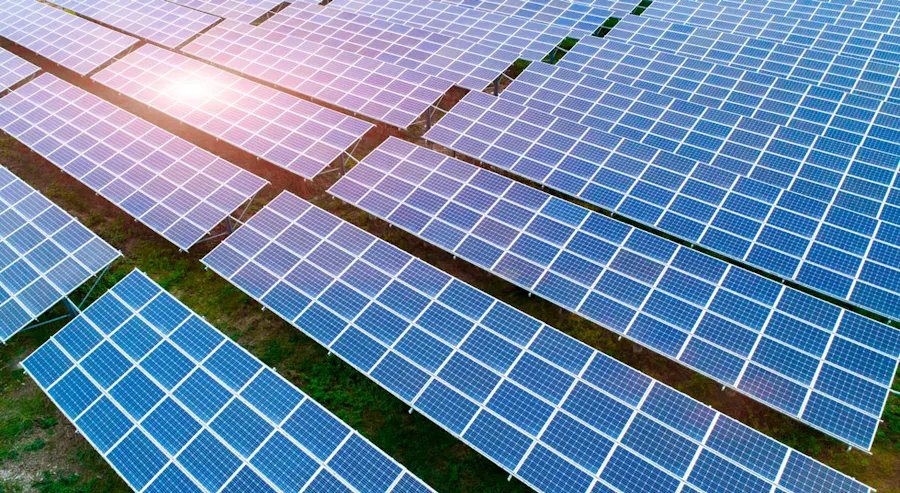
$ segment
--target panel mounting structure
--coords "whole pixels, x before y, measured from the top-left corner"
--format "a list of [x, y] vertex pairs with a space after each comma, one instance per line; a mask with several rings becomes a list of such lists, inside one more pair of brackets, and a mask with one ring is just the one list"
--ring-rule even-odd
[[2, 0], [0, 4], [0, 36], [5, 38], [81, 75], [86, 75], [138, 43], [137, 39], [117, 32], [43, 3], [29, 0]]
[[229, 217], [241, 205], [249, 202], [268, 182], [98, 97], [49, 74], [45, 74], [0, 99], [0, 128], [183, 250], [187, 250]]
[[693, 490], [720, 491], [726, 482], [739, 482], [746, 490], [763, 491], [775, 484], [783, 491], [802, 492], [809, 488], [863, 493], [869, 488], [798, 453], [546, 325], [285, 191], [206, 257], [205, 264], [429, 418], [540, 492], [646, 491], [649, 484], [657, 493]]
[[101, 273], [121, 254], [63, 210], [4, 167], [0, 165], [0, 342], [4, 343], [62, 300], [66, 300], [68, 309], [74, 304], [65, 299], [90, 278]]
[[[587, 318], [856, 447], [870, 449], [900, 356], [900, 332], [778, 283], [531, 188], [494, 173], [398, 139], [390, 139], [372, 153], [331, 188], [330, 193], [562, 307]], [[857, 324], [866, 327], [867, 336], [846, 338]], [[834, 384], [849, 379], [859, 384]]]
[[429, 493], [432, 489], [270, 368], [197, 315], [140, 271], [134, 270], [24, 361], [23, 367], [88, 441], [136, 492], [293, 492], [300, 491]]
[[145, 45], [95, 74], [93, 79], [119, 92], [285, 169], [310, 180], [334, 161], [344, 159], [350, 150], [374, 125], [238, 76], [185, 56], [151, 45]]

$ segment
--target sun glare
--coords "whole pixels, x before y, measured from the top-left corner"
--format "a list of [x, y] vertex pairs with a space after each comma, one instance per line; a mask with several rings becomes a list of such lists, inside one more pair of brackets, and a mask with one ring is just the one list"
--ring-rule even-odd
[[198, 80], [187, 80], [174, 83], [170, 86], [170, 96], [179, 100], [189, 100], [203, 98], [207, 96], [207, 84]]

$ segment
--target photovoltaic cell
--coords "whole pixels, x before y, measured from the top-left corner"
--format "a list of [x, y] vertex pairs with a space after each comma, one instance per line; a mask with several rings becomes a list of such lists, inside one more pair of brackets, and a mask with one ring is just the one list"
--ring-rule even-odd
[[[140, 271], [133, 271], [23, 362], [24, 368], [74, 425], [135, 491], [300, 491], [305, 485], [331, 483], [333, 492], [340, 488], [377, 492], [434, 491], [286, 380], [179, 302]], [[136, 341], [153, 341], [136, 354], [130, 348]], [[104, 315], [111, 309], [122, 315], [114, 321]], [[158, 320], [158, 313], [166, 313], [165, 323]]]
[[216, 68], [199, 61], [150, 45], [145, 45], [94, 75], [93, 79], [105, 85], [233, 145], [308, 179], [312, 178], [352, 147], [373, 125]]
[[[868, 488], [817, 463], [475, 289], [285, 191], [203, 259], [204, 263], [420, 412], [538, 491], [596, 491], [640, 482], [652, 474], [665, 487], [654, 491], [674, 491], [681, 484], [702, 486], [710, 475], [736, 469], [761, 484], [798, 492], [829, 476], [825, 487], [868, 492]], [[777, 478], [777, 471], [789, 463], [805, 466], [810, 475], [794, 483]], [[657, 449], [680, 453], [678, 462], [641, 442], [648, 432], [664, 434], [670, 441], [653, 441]], [[287, 271], [269, 269], [276, 251], [288, 251], [292, 256]], [[701, 471], [690, 463], [678, 468], [684, 457], [708, 457]], [[738, 447], [731, 437], [743, 437]]]
[[470, 42], [453, 37], [333, 8], [306, 4], [294, 4], [264, 22], [262, 27], [291, 36], [312, 41], [449, 80], [464, 88], [481, 91], [513, 64], [518, 57], [517, 52], [495, 47], [474, 45]]
[[137, 43], [137, 39], [117, 32], [45, 4], [34, 1], [18, 1], [6, 0], [0, 3], [0, 35], [48, 59], [81, 75], [85, 75], [106, 63], [114, 57]]
[[[897, 17], [900, 7], [888, 5], [877, 6], [869, 2], [846, 1], [839, 3], [824, 2], [820, 3], [813, 0], [802, 0], [795, 2], [774, 1], [768, 2], [733, 0], [697, 0], [700, 4], [717, 6], [749, 12], [776, 15], [783, 19], [795, 19], [836, 25], [849, 28], [878, 29], [884, 29], [876, 26], [885, 26], [891, 24]], [[657, 17], [660, 11], [670, 11], [674, 4], [667, 0], [654, 6], [655, 11], [653, 16]]]
[[895, 64], [838, 54], [712, 30], [672, 23], [647, 17], [627, 15], [606, 36], [613, 39], [658, 50], [720, 63], [857, 94], [900, 102], [900, 89], [898, 85], [899, 66]]
[[531, 61], [541, 60], [557, 47], [560, 42], [569, 35], [569, 30], [541, 22], [512, 17], [463, 7], [436, 1], [422, 3], [416, 0], [334, 0], [329, 5], [334, 7], [456, 37], [481, 45], [499, 47], [518, 52], [520, 58]]
[[634, 6], [627, 6], [625, 1], [616, 5], [619, 9], [612, 9], [613, 2], [596, 2], [594, 6], [569, 2], [565, 0], [549, 0], [545, 2], [534, 2], [522, 0], [447, 0], [446, 3], [487, 11], [512, 17], [517, 17], [542, 22], [557, 27], [569, 29], [569, 36], [578, 38], [591, 35], [610, 17], [625, 14], [632, 10]]
[[280, 0], [170, 0], [174, 3], [224, 18], [245, 23], [250, 23], [260, 18], [279, 5], [284, 2]]
[[[867, 200], [858, 200], [848, 195], [858, 182], [845, 176], [836, 193], [827, 192], [814, 201], [817, 185], [806, 179], [794, 181], [797, 186], [788, 190], [701, 163], [500, 98], [474, 92], [467, 95], [426, 134], [425, 138], [484, 162], [499, 167], [747, 263], [888, 316], [900, 316], [895, 270], [891, 255], [900, 245], [894, 210], [900, 204], [893, 173], [872, 164], [866, 167], [880, 185], [867, 191]], [[833, 160], [838, 171], [848, 160]]]
[[[501, 97], [558, 116], [740, 175], [752, 177], [773, 187], [803, 192], [799, 183], [811, 182], [832, 194], [836, 193], [841, 180], [857, 180], [870, 186], [881, 186], [866, 165], [888, 163], [900, 156], [899, 132], [884, 127], [868, 136], [870, 127], [860, 125], [866, 132], [861, 136], [841, 136], [841, 128], [824, 127], [844, 138], [836, 138], [795, 128], [789, 129], [759, 118], [734, 114], [632, 86], [590, 76], [544, 63], [534, 63], [502, 93]], [[833, 165], [844, 159], [849, 163], [843, 170]], [[818, 200], [822, 195], [814, 194], [809, 199]]]
[[175, 48], [221, 19], [195, 10], [179, 6], [163, 0], [151, 0], [116, 2], [108, 0], [59, 0], [54, 4], [99, 22], [106, 24], [123, 31], [170, 48]]
[[[845, 92], [719, 64], [658, 51], [605, 38], [590, 37], [580, 41], [556, 65], [561, 68], [579, 71], [586, 75], [599, 77], [690, 102], [699, 105], [764, 120], [771, 123], [829, 137], [856, 145], [867, 137], [888, 134], [900, 124], [895, 119], [900, 116], [900, 105], [877, 98], [849, 94]], [[578, 105], [567, 97], [559, 101], [559, 106]], [[547, 64], [534, 64], [534, 71], [547, 70]]]
[[25, 79], [37, 73], [40, 68], [6, 50], [0, 48], [0, 93], [1, 93]]
[[413, 124], [453, 86], [452, 81], [315, 42], [294, 37], [264, 28], [225, 20], [181, 50], [219, 65], [334, 105], [339, 107], [404, 129]]
[[[757, 12], [690, 1], [680, 2], [676, 5], [663, 1], [659, 6], [655, 2], [643, 12], [643, 16], [705, 28], [727, 33], [761, 39], [859, 58], [865, 61], [880, 61], [897, 66], [900, 49], [896, 44], [896, 32], [899, 27], [897, 12], [875, 16], [857, 13], [852, 15], [853, 21], [841, 19], [839, 25], [794, 18], [783, 17], [777, 14]], [[870, 17], [874, 17], [877, 22], [870, 22]]]
[[45, 74], [0, 99], [0, 128], [185, 251], [217, 226], [242, 204], [248, 201], [265, 185], [266, 181], [172, 134], [50, 74]]
[[[331, 188], [331, 193], [503, 278], [786, 413], [856, 446], [870, 446], [900, 353], [900, 334], [887, 326], [868, 321], [863, 322], [877, 329], [890, 344], [863, 339], [844, 340], [842, 326], [864, 321], [859, 316], [746, 271], [610, 219], [477, 167], [394, 138], [379, 147]], [[860, 378], [880, 389], [874, 402], [871, 394], [831, 392], [823, 399], [847, 411], [844, 418], [817, 416], [809, 408], [809, 398], [826, 390], [821, 376], [832, 371], [841, 378]], [[846, 342], [860, 358], [851, 365], [833, 365]], [[807, 321], [798, 306], [830, 314], [827, 320]], [[861, 368], [883, 368], [879, 383], [862, 377]], [[796, 340], [787, 335], [795, 329], [806, 335]], [[848, 415], [856, 415], [854, 430], [848, 429]]]
[[100, 272], [121, 255], [101, 238], [83, 226], [74, 218], [5, 168], [0, 165], [0, 342], [4, 343], [90, 278]]

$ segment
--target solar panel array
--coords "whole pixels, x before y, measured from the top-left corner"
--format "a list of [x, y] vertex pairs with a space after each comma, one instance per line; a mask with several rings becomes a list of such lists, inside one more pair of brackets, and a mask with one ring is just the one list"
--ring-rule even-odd
[[581, 343], [285, 191], [203, 259], [208, 266], [432, 420], [538, 491], [696, 491], [723, 491], [736, 481], [748, 491], [766, 491], [776, 484], [780, 491], [870, 491], [866, 487], [800, 454]]
[[423, 2], [416, 0], [333, 0], [329, 5], [345, 10], [375, 17], [463, 39], [481, 45], [504, 48], [518, 52], [520, 58], [531, 61], [541, 60], [555, 49], [569, 33], [569, 30], [541, 22], [506, 16], [435, 1]]
[[50, 74], [45, 74], [0, 99], [0, 128], [185, 251], [221, 223], [238, 207], [252, 198], [268, 182], [104, 100]]
[[590, 35], [599, 29], [602, 24], [610, 17], [630, 12], [634, 6], [625, 7], [625, 2], [617, 5], [623, 8], [615, 9], [610, 8], [611, 2], [596, 6], [574, 3], [564, 0], [548, 0], [541, 2], [523, 0], [445, 0], [445, 3], [463, 6], [513, 17], [517, 17], [541, 22], [568, 30], [571, 37], [580, 37]]
[[[856, 144], [868, 136], [870, 130], [876, 130], [871, 136], [898, 126], [895, 118], [900, 117], [900, 104], [888, 102], [881, 99], [854, 95], [836, 90], [719, 64], [658, 51], [605, 38], [592, 37], [582, 40], [565, 55], [556, 66], [670, 96], [696, 104], [737, 114], [755, 117], [772, 123]], [[534, 64], [528, 71], [539, 71], [548, 69], [546, 64]], [[564, 100], [559, 102], [560, 107], [575, 103]]]
[[96, 74], [92, 79], [233, 145], [308, 179], [312, 178], [354, 146], [373, 125], [369, 123], [251, 81], [185, 56], [150, 45], [145, 45]]
[[326, 102], [355, 113], [405, 129], [414, 123], [452, 87], [453, 81], [448, 80], [311, 41], [304, 40], [267, 29], [225, 20], [181, 50], [219, 65]]
[[121, 255], [102, 239], [83, 226], [74, 218], [5, 168], [0, 165], [0, 342], [5, 342], [115, 260]]
[[34, 1], [14, 0], [1, 0], [0, 5], [0, 36], [5, 38], [81, 75], [85, 75], [99, 67], [138, 42], [135, 38], [117, 32], [45, 4]]
[[464, 88], [481, 91], [513, 64], [518, 57], [518, 53], [501, 48], [475, 45], [460, 39], [333, 8], [307, 4], [293, 4], [263, 23], [262, 27], [293, 37], [305, 39], [449, 80]]
[[[762, 119], [734, 114], [658, 93], [537, 62], [514, 80], [501, 97], [638, 142], [744, 176], [749, 176], [777, 188], [789, 189], [814, 199], [822, 197], [822, 193], [811, 194], [798, 184], [814, 183], [833, 194], [845, 175], [866, 183], [873, 181], [862, 163], [877, 165], [890, 162], [900, 154], [900, 132], [886, 127], [878, 128], [869, 135], [872, 126], [858, 125], [858, 134], [843, 131], [840, 125], [835, 128], [828, 121], [820, 134], [795, 128], [790, 130]], [[847, 160], [850, 164], [841, 170], [829, 157]], [[833, 171], [828, 180], [820, 177]], [[831, 105], [821, 104], [821, 108], [829, 110]], [[822, 166], [823, 158], [832, 166]], [[852, 144], [841, 148], [842, 143]]]
[[[394, 138], [368, 156], [329, 192], [517, 285], [657, 351], [769, 405], [856, 446], [870, 448], [900, 355], [900, 333], [754, 274], [628, 226], [477, 167]], [[861, 324], [878, 337], [853, 337], [849, 327]], [[853, 353], [852, 363], [844, 356]]]
[[[697, 0], [697, 3], [708, 6], [716, 6], [732, 9], [728, 11], [733, 15], [738, 13], [735, 9], [745, 12], [752, 12], [779, 16], [781, 21], [797, 19], [841, 26], [851, 28], [873, 28], [875, 24], [883, 26], [895, 19], [900, 8], [883, 6], [876, 10], [863, 6], [855, 5], [856, 2], [832, 3], [821, 3], [807, 0], [796, 2], [743, 2], [739, 0]], [[652, 17], [656, 17], [662, 12], [667, 12], [678, 9], [675, 4], [668, 0], [664, 0], [654, 5]], [[689, 7], [695, 6], [695, 1], [685, 5]]]
[[281, 0], [167, 0], [173, 3], [181, 5], [227, 19], [245, 23], [250, 23], [260, 18], [279, 5], [284, 2]]
[[140, 271], [132, 272], [23, 362], [24, 368], [78, 429], [136, 492], [246, 492], [305, 491], [428, 492], [433, 490], [274, 371], [187, 308]]
[[[900, 47], [896, 42], [896, 32], [900, 27], [895, 16], [885, 24], [867, 22], [869, 15], [852, 14], [853, 23], [841, 18], [839, 25], [783, 17], [776, 14], [768, 14], [686, 1], [674, 5], [663, 1], [660, 8], [655, 1], [642, 15], [699, 27], [710, 28], [721, 32], [780, 42], [791, 45], [860, 58], [864, 60], [875, 60], [895, 64], [900, 56]], [[671, 5], [671, 11], [666, 7]]]
[[221, 19], [195, 10], [179, 6], [163, 0], [132, 0], [124, 1], [102, 0], [56, 0], [54, 4], [115, 28], [170, 48], [175, 48], [209, 27]]
[[38, 72], [40, 68], [6, 50], [0, 48], [0, 94], [16, 84]]
[[711, 61], [853, 93], [900, 102], [900, 69], [897, 65], [782, 44], [771, 41], [730, 34], [712, 30], [686, 26], [650, 18], [629, 15], [624, 17], [606, 37], [662, 51]]
[[[866, 170], [870, 183], [845, 175], [836, 194], [808, 180], [797, 186], [804, 194], [777, 188], [752, 178], [745, 177], [627, 139], [503, 99], [472, 92], [465, 97], [425, 137], [434, 142], [685, 239], [888, 316], [900, 316], [900, 305], [893, 256], [900, 244], [895, 211], [900, 211], [900, 196], [893, 191], [893, 174], [877, 164], [857, 164]], [[822, 163], [830, 159], [838, 169], [849, 161], [822, 154]], [[817, 190], [825, 191], [818, 201], [811, 198]]]
[[[807, 16], [811, 13], [819, 18], [829, 11], [850, 12], [854, 11], [863, 12], [868, 11], [874, 13], [872, 9], [878, 9], [877, 13], [888, 13], [900, 9], [894, 0], [842, 0], [838, 2], [819, 3], [813, 0], [697, 0], [704, 3], [739, 8], [754, 11], [762, 11], [772, 13], [778, 13], [787, 17]], [[821, 10], [822, 14], [817, 13]]]

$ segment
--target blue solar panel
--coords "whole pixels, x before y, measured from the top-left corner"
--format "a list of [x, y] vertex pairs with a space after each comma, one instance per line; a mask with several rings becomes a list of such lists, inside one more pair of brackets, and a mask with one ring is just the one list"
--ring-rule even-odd
[[705, 4], [719, 5], [757, 12], [774, 13], [785, 17], [824, 21], [837, 19], [843, 13], [851, 14], [856, 13], [864, 14], [883, 15], [900, 10], [900, 8], [894, 4], [894, 0], [841, 0], [837, 2], [819, 2], [815, 0], [696, 0]]
[[0, 128], [182, 249], [187, 250], [212, 230], [243, 204], [251, 199], [268, 182], [88, 92], [50, 74], [45, 74], [0, 99]]
[[[479, 160], [504, 169], [703, 246], [826, 293], [891, 317], [900, 316], [900, 293], [894, 280], [898, 276], [890, 257], [900, 244], [900, 235], [893, 234], [900, 222], [895, 216], [900, 200], [884, 163], [866, 165], [869, 188], [856, 178], [844, 177], [837, 193], [802, 174], [787, 190], [637, 142], [484, 93], [469, 93], [425, 135], [427, 139]], [[817, 152], [821, 165], [830, 161], [841, 175], [848, 160]], [[853, 245], [871, 245], [871, 249], [854, 249]]]
[[542, 22], [556, 27], [569, 29], [569, 36], [578, 38], [593, 34], [610, 17], [630, 12], [634, 6], [630, 6], [623, 2], [610, 8], [607, 2], [597, 2], [597, 6], [591, 6], [560, 0], [547, 0], [540, 2], [534, 2], [522, 0], [445, 0], [449, 4], [453, 4], [503, 15]]
[[[779, 484], [778, 473], [786, 462], [814, 463], [794, 451], [589, 347], [286, 192], [280, 195], [202, 260], [206, 265], [246, 292], [253, 294], [260, 302], [419, 411], [539, 491], [590, 491], [590, 487], [618, 487], [625, 483], [640, 484], [649, 475], [673, 492], [681, 484], [703, 484], [691, 478], [713, 471], [738, 470], [762, 484]], [[266, 269], [269, 250], [276, 246], [292, 253], [292, 269], [285, 275]], [[712, 462], [701, 471], [679, 457], [677, 468], [666, 453], [681, 457], [708, 454]], [[826, 483], [825, 489], [848, 487], [850, 492], [869, 490], [847, 477], [843, 482]], [[656, 450], [647, 448], [640, 438], [650, 432], [663, 433], [673, 441], [654, 441]], [[351, 272], [370, 271], [380, 280], [376, 289]], [[809, 476], [811, 489], [823, 476], [840, 474], [822, 466], [822, 470]], [[324, 288], [302, 283], [312, 272], [324, 279]], [[314, 246], [297, 241], [297, 229], [317, 240]], [[361, 309], [346, 311], [349, 298], [361, 299]], [[718, 437], [714, 450], [703, 443], [706, 435]], [[329, 260], [340, 256], [347, 259], [337, 271]], [[740, 448], [730, 442], [731, 437], [747, 437]], [[254, 238], [265, 238], [266, 247], [258, 249]], [[296, 302], [286, 308], [285, 299]]]
[[761, 39], [855, 57], [866, 61], [877, 60], [896, 65], [900, 49], [896, 44], [895, 34], [900, 24], [900, 15], [896, 12], [883, 12], [876, 14], [864, 9], [840, 18], [832, 18], [827, 22], [786, 17], [776, 13], [766, 13], [713, 5], [699, 2], [683, 1], [675, 3], [665, 0], [655, 2], [643, 12], [644, 16], [710, 29], [726, 33]]
[[[899, 355], [900, 333], [769, 280], [620, 223], [476, 167], [393, 138], [369, 155], [329, 192], [565, 308], [605, 326], [740, 391], [857, 446], [868, 447], [875, 433], [881, 408], [874, 412], [870, 392], [834, 392], [840, 386], [827, 383], [829, 371], [861, 378], [860, 367], [883, 367], [878, 403], [883, 406]], [[808, 399], [828, 388], [829, 394], [858, 416], [857, 423], [868, 421], [869, 433], [847, 432], [844, 420], [811, 422]], [[895, 342], [884, 345], [870, 339], [844, 340], [842, 326], [861, 319]], [[846, 341], [866, 363], [832, 368], [840, 348]], [[435, 214], [417, 208], [415, 196], [430, 196], [443, 204]], [[511, 223], [495, 212], [516, 207], [527, 219], [522, 226]], [[453, 209], [474, 215], [469, 225], [454, 224]], [[814, 321], [796, 307], [831, 314], [826, 319]], [[483, 208], [468, 199], [474, 193], [484, 194], [491, 201]], [[809, 334], [807, 339], [790, 339], [783, 327]], [[456, 231], [452, 241], [434, 231]], [[511, 234], [498, 237], [491, 232], [502, 228]], [[407, 187], [398, 193], [391, 183], [404, 183]], [[390, 205], [377, 211], [372, 203]], [[452, 324], [440, 319], [441, 328]], [[825, 341], [811, 345], [807, 340]]]
[[121, 254], [63, 210], [5, 168], [0, 165], [0, 342], [4, 343], [90, 278], [102, 271]]
[[328, 5], [348, 11], [359, 13], [426, 30], [456, 37], [473, 43], [508, 49], [519, 53], [520, 58], [531, 61], [541, 60], [557, 47], [560, 42], [569, 35], [569, 29], [551, 25], [547, 23], [519, 18], [467, 8], [437, 1], [423, 2], [416, 0], [334, 0]]
[[6, 50], [0, 48], [0, 93], [1, 93], [30, 76], [39, 71], [39, 67], [17, 56]]
[[884, 61], [863, 59], [855, 56], [824, 51], [702, 28], [686, 26], [648, 17], [627, 15], [606, 36], [614, 39], [663, 51], [728, 65], [853, 93], [900, 102], [900, 66]]
[[[187, 308], [140, 271], [133, 271], [23, 362], [23, 367], [78, 429], [135, 491], [230, 491], [299, 491], [305, 486], [329, 480], [337, 488], [353, 488], [357, 491], [375, 492], [434, 491], [302, 392]], [[106, 314], [114, 310], [123, 313], [125, 319], [110, 320]], [[162, 322], [155, 313], [167, 313], [168, 319]]]

